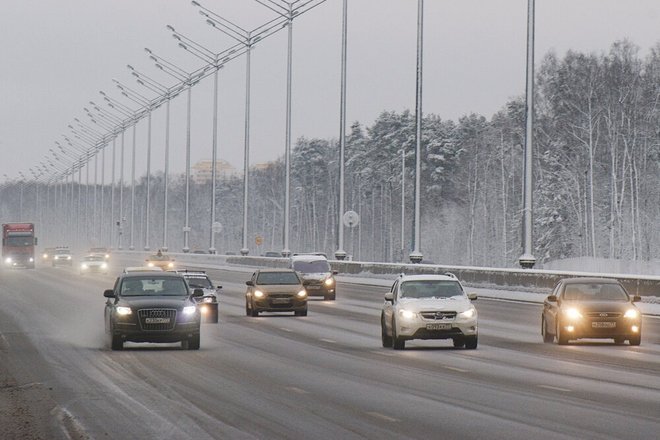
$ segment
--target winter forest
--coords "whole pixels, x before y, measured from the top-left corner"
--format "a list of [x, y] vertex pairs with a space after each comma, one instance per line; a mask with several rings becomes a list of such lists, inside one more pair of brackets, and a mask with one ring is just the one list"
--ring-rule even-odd
[[[607, 54], [569, 52], [561, 56], [550, 53], [537, 63], [534, 162], [534, 254], [540, 268], [547, 261], [583, 256], [646, 261], [660, 258], [660, 42], [644, 57], [633, 43], [624, 41], [614, 43]], [[424, 114], [421, 209], [422, 214], [421, 247], [425, 259], [441, 264], [515, 267], [521, 252], [522, 169], [524, 137], [524, 96], [505, 103], [490, 119], [478, 114], [466, 115], [453, 122], [431, 114]], [[370, 126], [355, 121], [348, 131], [346, 149], [346, 209], [360, 214], [359, 226], [345, 230], [344, 249], [358, 261], [408, 261], [412, 231], [415, 151], [414, 112], [383, 111]], [[299, 138], [292, 153], [290, 247], [293, 252], [322, 251], [331, 256], [337, 248], [338, 141], [311, 137]], [[254, 169], [250, 173], [248, 239], [251, 255], [282, 249], [284, 192], [284, 158]], [[67, 223], [72, 233], [78, 206], [66, 207], [44, 183], [18, 182], [4, 186], [0, 193], [2, 221], [15, 220], [19, 202], [24, 214], [39, 223], [44, 246], [62, 244], [62, 225], [43, 223], [53, 216]], [[239, 177], [218, 180], [217, 219], [224, 227], [216, 237], [218, 253], [237, 252], [242, 246], [243, 179]], [[145, 238], [146, 176], [141, 177], [136, 187], [134, 241], [136, 249], [159, 247], [163, 241], [163, 173], [151, 175], [149, 238]], [[192, 184], [190, 248], [207, 250], [209, 245], [211, 184]], [[80, 245], [117, 245], [115, 220], [111, 216], [110, 202], [113, 190], [107, 183], [102, 190], [105, 203], [102, 214], [91, 213], [90, 225], [79, 225]], [[170, 176], [168, 220], [169, 249], [181, 250], [185, 184], [183, 176]], [[130, 212], [130, 183], [123, 188], [124, 215]], [[83, 206], [92, 206], [91, 191], [82, 186]], [[124, 226], [123, 244], [128, 248], [127, 230]], [[257, 247], [255, 237], [263, 237], [263, 243]], [[119, 198], [115, 187], [115, 214]], [[35, 204], [38, 192], [42, 204]]]

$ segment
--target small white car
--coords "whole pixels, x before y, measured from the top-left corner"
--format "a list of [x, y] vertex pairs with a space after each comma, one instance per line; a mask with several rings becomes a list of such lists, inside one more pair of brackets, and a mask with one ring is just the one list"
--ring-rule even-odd
[[478, 339], [477, 311], [471, 301], [478, 299], [476, 294], [467, 295], [458, 279], [452, 274], [443, 275], [401, 275], [393, 284], [390, 291], [386, 293], [381, 318], [382, 346], [399, 350], [404, 349], [406, 340], [421, 339], [452, 339], [455, 348], [477, 349]]
[[80, 264], [80, 274], [91, 273], [101, 273], [108, 274], [108, 264], [105, 259], [103, 255], [92, 254], [84, 257], [83, 260]]

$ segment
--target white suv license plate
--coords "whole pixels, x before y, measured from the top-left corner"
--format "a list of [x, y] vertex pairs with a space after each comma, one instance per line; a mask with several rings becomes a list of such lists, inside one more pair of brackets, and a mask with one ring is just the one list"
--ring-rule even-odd
[[615, 328], [616, 326], [616, 322], [610, 321], [605, 321], [603, 322], [599, 321], [595, 321], [597, 322], [592, 322], [592, 328]]
[[453, 324], [449, 323], [431, 323], [426, 325], [426, 329], [429, 330], [450, 330]]
[[145, 323], [148, 324], [169, 324], [170, 322], [170, 318], [163, 318], [159, 317], [153, 318], [149, 317], [145, 318]]

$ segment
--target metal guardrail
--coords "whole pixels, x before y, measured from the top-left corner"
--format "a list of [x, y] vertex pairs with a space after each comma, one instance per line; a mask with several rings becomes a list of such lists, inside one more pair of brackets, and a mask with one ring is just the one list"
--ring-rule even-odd
[[[653, 276], [626, 274], [608, 274], [573, 271], [560, 271], [525, 269], [510, 269], [458, 266], [419, 264], [378, 263], [330, 260], [333, 269], [344, 275], [389, 275], [393, 277], [401, 273], [414, 274], [443, 274], [447, 272], [454, 273], [465, 285], [508, 289], [515, 290], [526, 289], [533, 292], [549, 292], [560, 279], [570, 277], [598, 277], [613, 278], [619, 280], [630, 294], [645, 296], [660, 296], [660, 276]], [[269, 258], [265, 257], [198, 254], [171, 253], [178, 261], [188, 263], [223, 264], [256, 267], [288, 267], [288, 260], [284, 258]], [[114, 251], [122, 254], [136, 256], [143, 258], [151, 253]]]

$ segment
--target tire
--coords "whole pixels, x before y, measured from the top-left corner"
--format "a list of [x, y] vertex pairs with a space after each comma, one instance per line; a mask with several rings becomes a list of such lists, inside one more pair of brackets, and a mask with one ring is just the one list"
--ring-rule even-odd
[[245, 309], [246, 316], [251, 316], [251, 313], [249, 305], [249, 302], [246, 298]]
[[182, 341], [182, 347], [183, 349], [192, 350], [199, 350], [200, 346], [200, 335], [198, 334], [184, 341]]
[[547, 327], [545, 319], [545, 318], [542, 314], [541, 329], [541, 333], [543, 338], [543, 342], [546, 343], [552, 343], [554, 340], [554, 335], [547, 332]]
[[396, 333], [396, 324], [394, 320], [392, 323], [392, 348], [395, 350], [404, 350], [405, 348], [405, 340], [399, 337]]
[[614, 343], [617, 345], [623, 345], [625, 341], [625, 338], [621, 337], [615, 337], [614, 339]]
[[465, 340], [462, 338], [456, 337], [458, 338], [453, 338], [453, 346], [456, 348], [463, 348], [465, 345]]
[[259, 315], [259, 311], [254, 308], [254, 305], [251, 304], [250, 312], [250, 316], [253, 317], [258, 317]]
[[385, 348], [391, 348], [393, 345], [393, 339], [391, 336], [387, 335], [386, 326], [385, 327], [384, 317], [381, 317], [381, 332], [382, 346]]
[[568, 345], [569, 341], [568, 337], [561, 330], [561, 323], [558, 321], [555, 335], [557, 340], [558, 345]]
[[641, 334], [638, 335], [629, 339], [629, 344], [632, 346], [639, 346], [641, 343]]
[[473, 336], [469, 336], [465, 337], [465, 348], [468, 349], [476, 349], [478, 344], [478, 337], [479, 336], [475, 335]]
[[295, 311], [294, 314], [296, 316], [300, 316], [302, 317], [307, 316], [307, 310], [304, 310], [300, 311]]
[[119, 350], [123, 350], [124, 341], [123, 341], [121, 337], [117, 335], [111, 334], [110, 337], [110, 346], [111, 350], [115, 351]]
[[218, 323], [219, 319], [218, 318], [218, 313], [219, 313], [216, 309], [211, 315], [208, 322], [214, 323]]
[[330, 301], [330, 300], [334, 301], [336, 299], [336, 295], [333, 293], [334, 294], [325, 295], [324, 298], [325, 301]]

